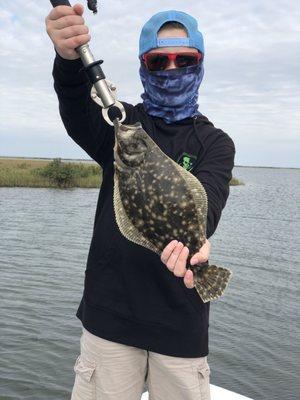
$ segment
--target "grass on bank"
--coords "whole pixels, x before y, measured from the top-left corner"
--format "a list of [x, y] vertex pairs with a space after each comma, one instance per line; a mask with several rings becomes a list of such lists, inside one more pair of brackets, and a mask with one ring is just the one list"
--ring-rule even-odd
[[230, 186], [245, 185], [245, 183], [237, 178], [233, 177], [232, 178], [230, 182]]
[[[50, 162], [46, 160], [32, 160], [8, 158], [6, 159], [0, 159], [0, 187], [30, 187], [65, 188], [79, 187], [82, 188], [99, 188], [102, 182], [102, 168], [96, 163], [89, 163], [63, 162], [59, 157]], [[229, 185], [239, 185], [244, 183], [233, 177]]]
[[65, 188], [77, 187], [86, 188], [95, 188], [100, 187], [102, 180], [102, 170], [98, 164], [89, 164], [70, 162], [63, 162], [58, 158], [50, 162], [45, 160], [5, 159], [0, 159], [0, 187], [30, 187]]

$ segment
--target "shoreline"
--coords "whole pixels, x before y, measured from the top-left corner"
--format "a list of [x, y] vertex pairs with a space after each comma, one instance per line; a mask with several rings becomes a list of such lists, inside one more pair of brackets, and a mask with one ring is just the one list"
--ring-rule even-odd
[[[51, 161], [56, 158], [59, 158], [57, 157], [36, 157], [14, 156], [1, 156], [0, 154], [0, 161], [1, 159], [5, 160], [9, 159], [13, 160], [42, 161]], [[300, 167], [289, 167], [269, 166], [265, 166], [245, 165], [236, 165], [233, 167], [244, 168], [257, 168], [278, 169], [296, 169], [296, 170], [300, 169]], [[63, 162], [72, 162], [76, 163], [80, 162], [85, 163], [97, 164], [94, 160], [90, 159], [77, 159], [61, 158], [62, 163]]]
[[[63, 160], [59, 158], [58, 159], [22, 158], [14, 157], [16, 158], [0, 157], [0, 187], [16, 187], [73, 188], [100, 188], [102, 183], [102, 170], [99, 164], [94, 161], [86, 160], [69, 161], [68, 159]], [[233, 176], [230, 182], [230, 186], [244, 185], [244, 182]]]

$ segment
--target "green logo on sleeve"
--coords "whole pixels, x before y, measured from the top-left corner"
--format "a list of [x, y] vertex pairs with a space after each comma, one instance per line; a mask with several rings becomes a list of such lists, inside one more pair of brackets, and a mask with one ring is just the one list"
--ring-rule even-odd
[[183, 153], [179, 158], [177, 162], [180, 165], [185, 169], [188, 171], [191, 171], [197, 159], [198, 158], [194, 155], [192, 155], [187, 153]]

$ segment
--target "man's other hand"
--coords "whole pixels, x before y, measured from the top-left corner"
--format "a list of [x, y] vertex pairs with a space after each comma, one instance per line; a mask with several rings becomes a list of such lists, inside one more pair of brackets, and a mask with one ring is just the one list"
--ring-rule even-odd
[[[180, 242], [173, 240], [165, 247], [161, 255], [161, 260], [167, 267], [175, 276], [184, 278], [184, 282], [187, 288], [194, 288], [194, 280], [192, 271], [186, 269], [186, 264], [189, 253], [189, 249]], [[199, 252], [195, 253], [192, 257], [190, 261], [191, 265], [202, 263], [207, 261], [209, 257], [211, 246], [210, 242], [206, 239], [204, 245], [200, 248]]]

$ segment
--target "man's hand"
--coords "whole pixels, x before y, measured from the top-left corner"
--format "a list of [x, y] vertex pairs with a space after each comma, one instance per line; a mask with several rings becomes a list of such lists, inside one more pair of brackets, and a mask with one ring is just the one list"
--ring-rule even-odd
[[88, 27], [84, 23], [82, 15], [84, 11], [84, 7], [80, 4], [76, 4], [72, 7], [68, 6], [58, 6], [52, 9], [52, 10], [45, 20], [46, 26], [46, 30], [53, 43], [58, 54], [63, 58], [71, 60], [79, 59], [78, 53], [74, 50], [79, 46], [88, 43], [91, 37], [88, 33], [89, 31]]
[[[189, 253], [189, 249], [180, 242], [173, 240], [165, 247], [161, 255], [161, 260], [174, 275], [180, 277], [184, 277], [184, 282], [187, 288], [194, 288], [194, 283], [193, 272], [186, 269], [186, 264]], [[190, 261], [191, 265], [202, 263], [207, 261], [209, 257], [211, 246], [210, 242], [206, 239], [204, 244], [197, 253], [194, 254]]]

